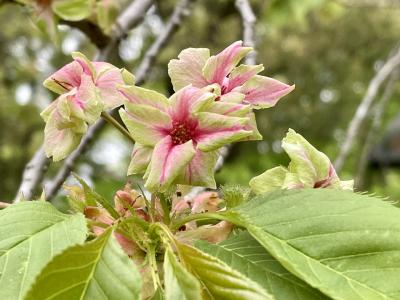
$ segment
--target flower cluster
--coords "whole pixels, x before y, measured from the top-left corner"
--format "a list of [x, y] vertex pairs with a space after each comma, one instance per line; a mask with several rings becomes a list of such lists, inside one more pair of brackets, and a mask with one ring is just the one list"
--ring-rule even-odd
[[250, 182], [251, 189], [257, 194], [263, 194], [278, 189], [320, 188], [331, 188], [347, 190], [353, 191], [353, 180], [345, 181], [340, 181], [332, 164], [327, 156], [315, 148], [303, 137], [290, 128], [282, 143], [282, 147], [290, 157], [291, 161], [288, 167], [279, 166], [268, 170], [258, 176], [253, 178]]
[[292, 91], [294, 87], [268, 77], [256, 75], [264, 69], [262, 65], [237, 65], [252, 48], [246, 47], [239, 41], [234, 43], [215, 56], [210, 56], [209, 49], [198, 49], [190, 48], [182, 51], [177, 58], [170, 61], [168, 68], [175, 94], [168, 98], [154, 91], [135, 86], [133, 75], [104, 62], [91, 62], [80, 53], [73, 53], [74, 61], [58, 71], [45, 81], [44, 86], [61, 95], [41, 114], [46, 122], [45, 135], [45, 147], [47, 155], [56, 160], [64, 159], [78, 144], [88, 125], [94, 123], [100, 116], [102, 111], [124, 105], [120, 110], [120, 115], [135, 143], [127, 175], [144, 173], [145, 186], [149, 191], [165, 192], [174, 184], [205, 186], [215, 188], [214, 169], [221, 147], [232, 142], [262, 138], [258, 132], [253, 109], [268, 108], [274, 106], [280, 98]]
[[123, 101], [117, 90], [117, 85], [128, 84], [134, 84], [134, 76], [124, 69], [119, 69], [108, 63], [104, 62], [91, 62], [82, 54], [76, 52], [72, 54], [74, 61], [68, 64], [53, 74], [44, 82], [44, 86], [55, 93], [59, 94], [58, 98], [40, 114], [46, 123], [45, 132], [45, 150], [48, 157], [52, 156], [54, 161], [63, 159], [72, 152], [79, 143], [83, 134], [87, 131], [87, 125], [93, 123], [99, 118], [102, 111], [116, 107], [122, 104]]

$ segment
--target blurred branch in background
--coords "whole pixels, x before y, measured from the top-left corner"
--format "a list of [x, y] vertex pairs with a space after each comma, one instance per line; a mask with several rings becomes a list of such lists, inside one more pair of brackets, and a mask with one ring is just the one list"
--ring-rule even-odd
[[[94, 60], [106, 60], [112, 51], [117, 49], [119, 42], [126, 34], [129, 31], [141, 21], [153, 2], [152, 0], [135, 0], [125, 9], [117, 19], [111, 35], [110, 43], [99, 51]], [[35, 191], [42, 181], [50, 160], [46, 158], [43, 146], [36, 151], [36, 152], [25, 168], [22, 176], [22, 180], [15, 198], [13, 202], [20, 202], [22, 199], [31, 200]], [[87, 134], [82, 140], [81, 144], [77, 150], [81, 149], [82, 154], [86, 148], [86, 144], [91, 141], [95, 132], [93, 132], [93, 127], [98, 130], [104, 126], [104, 122], [101, 120], [91, 128]], [[69, 165], [72, 169], [74, 160], [65, 161], [65, 165]], [[74, 157], [75, 153], [70, 156]]]
[[400, 49], [397, 45], [394, 52], [384, 64], [376, 73], [370, 82], [366, 93], [364, 97], [358, 107], [355, 114], [351, 120], [348, 127], [344, 141], [341, 147], [340, 146], [339, 154], [334, 164], [336, 171], [339, 173], [343, 167], [346, 160], [357, 138], [361, 125], [365, 118], [368, 114], [370, 108], [376, 97], [380, 87], [387, 78], [395, 69], [400, 63]]
[[[155, 59], [162, 49], [170, 39], [172, 35], [181, 23], [183, 18], [189, 14], [189, 6], [193, 0], [181, 0], [176, 6], [166, 24], [163, 31], [161, 32], [153, 43], [145, 53], [136, 73], [136, 85], [140, 85], [144, 83], [147, 75]], [[73, 170], [78, 159], [87, 149], [94, 136], [104, 127], [105, 121], [101, 118], [97, 123], [90, 127], [87, 133], [83, 138], [77, 149], [67, 158], [55, 177], [47, 186], [45, 189], [46, 195], [46, 200], [50, 200], [55, 196], [70, 173]], [[118, 107], [110, 112], [111, 116], [118, 112]]]
[[365, 182], [365, 178], [369, 162], [369, 158], [372, 148], [376, 142], [377, 138], [379, 137], [379, 133], [382, 126], [383, 115], [389, 101], [394, 93], [396, 84], [399, 78], [399, 67], [396, 70], [392, 72], [388, 81], [385, 87], [384, 91], [380, 100], [375, 106], [373, 111], [372, 122], [371, 127], [365, 140], [364, 146], [363, 146], [360, 159], [358, 165], [357, 175], [355, 179], [355, 190], [362, 190], [366, 188]]

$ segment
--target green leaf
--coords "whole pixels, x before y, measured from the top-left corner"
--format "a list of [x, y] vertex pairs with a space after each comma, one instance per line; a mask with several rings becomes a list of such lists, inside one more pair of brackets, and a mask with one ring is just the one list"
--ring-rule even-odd
[[52, 260], [41, 273], [27, 295], [26, 300], [41, 299], [94, 299], [98, 300], [103, 299], [111, 300], [134, 299], [140, 299], [140, 276], [134, 264], [120, 247], [114, 237], [112, 228], [110, 228], [95, 240], [85, 244], [70, 248]]
[[56, 210], [50, 203], [35, 201], [30, 201], [12, 205], [0, 212], [0, 299], [22, 299], [36, 277], [49, 261], [56, 255], [60, 253], [65, 249], [73, 245], [84, 242], [86, 238], [87, 228], [85, 219], [82, 214], [72, 215], [63, 214]]
[[290, 273], [275, 259], [247, 232], [242, 232], [217, 245], [208, 243], [204, 241], [198, 241], [196, 245], [199, 249], [219, 259], [228, 265], [233, 269], [241, 273], [245, 276], [256, 282], [274, 296], [275, 300], [295, 300], [302, 299], [307, 300], [330, 299], [314, 288]]
[[320, 189], [304, 189], [306, 190], [279, 191], [258, 197], [233, 211], [237, 218], [241, 219], [240, 223], [288, 270], [322, 292], [335, 299], [348, 299], [352, 300], [365, 299], [400, 299], [400, 291], [398, 285], [400, 274], [400, 210], [380, 199], [338, 190]]
[[98, 23], [100, 27], [104, 32], [109, 33], [118, 15], [119, 10], [120, 6], [118, 1], [112, 0], [100, 0], [100, 1], [96, 3], [97, 19]]
[[230, 299], [228, 300], [241, 299], [263, 300], [274, 299], [260, 285], [232, 268], [227, 264], [215, 257], [214, 257], [195, 248], [184, 244], [178, 244], [178, 250], [182, 258], [192, 273], [196, 275], [204, 285], [211, 296], [216, 299]]
[[69, 21], [77, 21], [82, 20], [90, 16], [92, 12], [92, 0], [55, 0], [52, 4], [52, 8], [55, 13], [62, 19]]
[[201, 289], [200, 284], [197, 279], [184, 268], [176, 259], [173, 253], [169, 248], [165, 254], [164, 266], [165, 298], [167, 300], [201, 300]]

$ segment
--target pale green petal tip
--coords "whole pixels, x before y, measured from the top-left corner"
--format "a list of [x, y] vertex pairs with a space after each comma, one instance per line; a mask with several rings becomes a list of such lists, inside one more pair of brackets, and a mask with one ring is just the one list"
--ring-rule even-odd
[[274, 190], [282, 188], [288, 171], [287, 169], [281, 166], [279, 166], [274, 168], [270, 169], [259, 175], [255, 177], [250, 180], [249, 185], [252, 191], [256, 194], [261, 194], [273, 191]]
[[135, 83], [136, 78], [135, 77], [133, 74], [124, 68], [122, 68], [121, 71], [121, 75], [125, 84], [129, 86], [130, 85], [134, 85]]

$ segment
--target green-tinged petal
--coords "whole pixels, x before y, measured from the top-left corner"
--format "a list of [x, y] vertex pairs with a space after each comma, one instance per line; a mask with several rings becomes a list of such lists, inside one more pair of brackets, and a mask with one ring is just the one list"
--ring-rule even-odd
[[329, 158], [323, 153], [314, 148], [308, 141], [291, 129], [288, 132], [282, 143], [282, 147], [287, 153], [291, 159], [291, 163], [289, 165], [289, 171], [292, 173], [298, 174], [300, 180], [307, 187], [314, 187], [314, 183], [328, 178], [331, 165]]
[[44, 133], [45, 135], [44, 144], [46, 155], [49, 157], [53, 157], [53, 161], [58, 161], [63, 159], [69, 155], [78, 145], [81, 139], [82, 134], [76, 133], [73, 129], [69, 128], [64, 129], [60, 130], [57, 127], [57, 122], [58, 114], [55, 110], [48, 120], [45, 129]]
[[196, 152], [193, 146], [193, 142], [191, 140], [183, 144], [178, 145], [174, 145], [170, 136], [165, 136], [155, 147], [153, 153], [150, 167], [151, 167], [145, 186], [150, 191], [155, 191], [162, 192], [167, 190], [174, 181], [181, 173], [194, 156]]
[[258, 140], [262, 140], [263, 138], [263, 137], [259, 131], [257, 126], [256, 119], [254, 112], [249, 112], [247, 116], [249, 119], [249, 121], [245, 128], [247, 130], [248, 130], [252, 131], [252, 135], [246, 138], [246, 140], [251, 140], [253, 141]]
[[257, 109], [273, 107], [279, 100], [279, 99], [293, 91], [295, 87], [294, 85], [290, 86], [272, 78], [267, 77], [258, 75], [255, 75], [242, 86], [234, 89], [234, 90], [245, 94], [245, 102], [252, 105], [253, 107]]
[[354, 180], [349, 180], [345, 181], [340, 181], [340, 189], [353, 191], [354, 185]]
[[264, 66], [261, 64], [259, 65], [241, 65], [233, 69], [231, 73], [229, 75], [229, 80], [227, 90], [230, 91], [235, 88], [242, 85], [249, 80], [254, 76], [260, 72], [264, 70]]
[[153, 107], [145, 105], [135, 104], [128, 104], [126, 106], [126, 110], [120, 108], [120, 115], [122, 120], [128, 129], [135, 141], [146, 146], [154, 146], [164, 137], [171, 128], [171, 121], [168, 115]]
[[226, 48], [221, 52], [215, 56], [211, 56], [207, 61], [203, 69], [203, 74], [206, 79], [209, 83], [219, 83], [221, 86], [225, 78], [233, 69], [245, 55], [252, 51], [252, 48], [242, 46], [242, 41], [237, 41]]
[[163, 95], [159, 93], [152, 90], [147, 89], [135, 86], [123, 85], [125, 86], [119, 86], [118, 89], [123, 95], [128, 103], [144, 105], [150, 106], [160, 110], [164, 112], [168, 112], [169, 103], [167, 98]]
[[305, 187], [304, 183], [300, 180], [299, 175], [299, 174], [287, 172], [283, 185], [283, 188], [286, 189], [300, 189]]
[[87, 74], [92, 76], [93, 80], [96, 78], [96, 71], [93, 64], [83, 53], [79, 52], [72, 52], [71, 56], [72, 56], [74, 60], [80, 64], [83, 69], [83, 72]]
[[122, 68], [121, 71], [121, 75], [123, 79], [125, 85], [134, 85], [136, 80], [134, 75], [130, 72], [124, 68]]
[[202, 112], [197, 114], [199, 122], [199, 127], [196, 139], [198, 148], [202, 151], [210, 151], [215, 150], [229, 143], [243, 139], [251, 135], [253, 131], [245, 130], [245, 126], [248, 124], [249, 120], [248, 118], [233, 117], [221, 115], [213, 113]]
[[184, 50], [178, 55], [178, 59], [174, 59], [169, 62], [168, 67], [168, 73], [171, 79], [174, 90], [175, 92], [186, 86], [190, 84], [196, 87], [202, 88], [208, 84], [204, 77], [203, 78], [202, 70], [207, 60], [210, 56], [209, 49], [201, 48], [189, 48]]
[[214, 101], [204, 109], [202, 110], [218, 114], [223, 115], [238, 117], [246, 117], [249, 113], [250, 109], [251, 109], [249, 105], [246, 105], [238, 103], [233, 103], [217, 101]]
[[46, 88], [58, 94], [62, 94], [70, 90], [75, 87], [78, 87], [80, 83], [82, 72], [83, 74], [83, 68], [78, 62], [74, 61], [66, 65], [46, 79], [43, 84]]
[[147, 147], [137, 143], [135, 143], [131, 157], [131, 161], [129, 166], [128, 169], [128, 175], [136, 174], [145, 172], [150, 162], [153, 150], [153, 148], [151, 147]]
[[218, 157], [218, 151], [203, 152], [198, 150], [193, 158], [183, 171], [181, 176], [177, 179], [176, 179], [175, 183], [184, 185], [197, 186], [202, 186], [210, 188], [216, 188], [216, 183], [214, 177], [214, 168], [216, 164]]
[[51, 103], [51, 104], [43, 110], [40, 114], [40, 115], [45, 122], [47, 122], [51, 114], [57, 107], [57, 100], [56, 100], [52, 102]]
[[277, 189], [281, 189], [283, 187], [286, 175], [287, 175], [288, 171], [287, 169], [281, 166], [280, 166], [270, 169], [259, 175], [251, 179], [249, 183], [252, 191], [257, 194], [263, 194]]
[[101, 0], [96, 2], [96, 12], [97, 22], [102, 30], [103, 31], [108, 34], [110, 31], [113, 25], [114, 24], [120, 8], [120, 4], [119, 1], [105, 0]]
[[205, 90], [190, 86], [186, 86], [171, 96], [169, 100], [170, 104], [170, 108], [169, 113], [171, 117], [174, 121], [178, 121], [187, 120], [187, 118], [207, 107], [214, 102], [215, 96], [213, 93], [207, 92]]
[[61, 19], [69, 21], [77, 21], [82, 20], [90, 16], [93, 8], [92, 5], [93, 4], [92, 0], [53, 0], [52, 3], [52, 9]]
[[[72, 109], [72, 113], [86, 121], [87, 123], [91, 124], [98, 120], [102, 111], [104, 106], [99, 96], [99, 92], [94, 83], [91, 76], [82, 73], [81, 80], [81, 84], [75, 96], [74, 100], [71, 104]], [[83, 111], [83, 116], [81, 115], [81, 111]]]
[[245, 97], [245, 95], [239, 92], [230, 92], [225, 94], [220, 97], [220, 101], [226, 103], [241, 103], [244, 101]]

